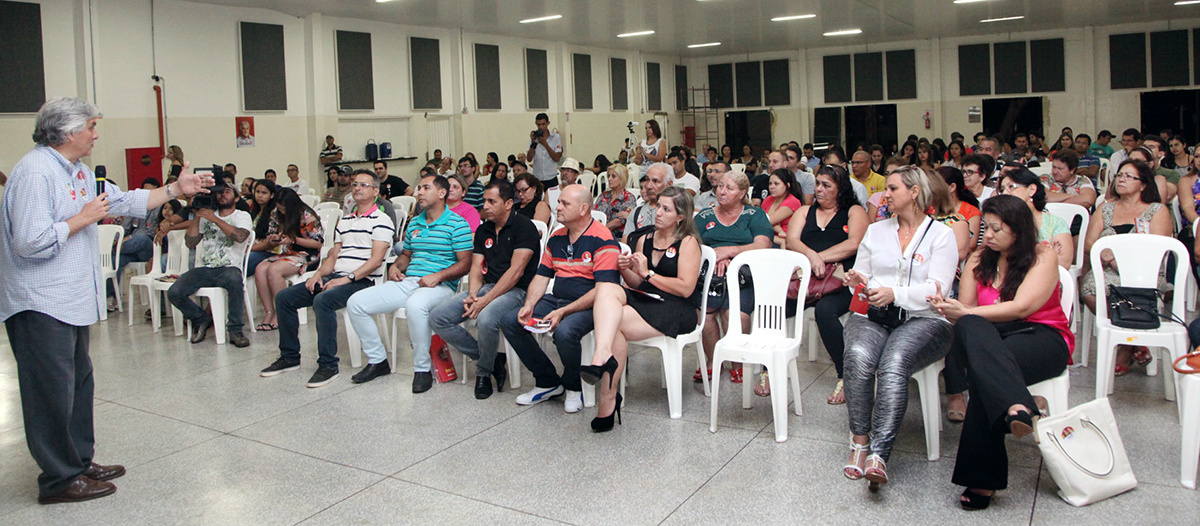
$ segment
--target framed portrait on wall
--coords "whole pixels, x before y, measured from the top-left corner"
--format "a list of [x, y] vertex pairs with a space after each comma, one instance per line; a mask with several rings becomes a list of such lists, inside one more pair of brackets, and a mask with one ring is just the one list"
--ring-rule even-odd
[[254, 116], [243, 116], [241, 117], [235, 117], [236, 131], [236, 144], [237, 148], [251, 148], [255, 147]]

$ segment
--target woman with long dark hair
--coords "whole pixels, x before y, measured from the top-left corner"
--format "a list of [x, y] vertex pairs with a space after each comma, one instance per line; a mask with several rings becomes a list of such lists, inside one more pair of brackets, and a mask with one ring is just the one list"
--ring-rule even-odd
[[[816, 171], [814, 204], [801, 207], [789, 220], [786, 248], [803, 254], [810, 260], [814, 279], [827, 279], [828, 264], [837, 263], [844, 269], [853, 268], [858, 246], [861, 242], [869, 223], [866, 213], [859, 204], [849, 178], [849, 172], [839, 165], [824, 165]], [[851, 291], [844, 287], [806, 303], [805, 308], [812, 307], [819, 332], [837, 373], [838, 381], [827, 402], [832, 405], [845, 404], [843, 377], [844, 334], [840, 317], [849, 311]]]
[[[275, 209], [276, 203], [277, 186], [269, 180], [261, 179], [255, 181], [253, 185], [250, 214], [255, 223], [255, 242], [252, 247], [247, 266], [247, 276], [253, 276], [257, 269], [258, 264], [274, 254], [272, 245], [266, 240], [268, 233], [271, 218]], [[338, 171], [334, 166], [333, 170]]]
[[640, 165], [643, 173], [653, 164], [657, 162], [663, 162], [668, 152], [665, 141], [662, 137], [661, 129], [658, 122], [654, 119], [648, 119], [645, 124], [645, 138], [636, 148], [633, 163]]
[[1018, 438], [1033, 432], [1040, 405], [1025, 387], [1062, 375], [1076, 342], [1061, 304], [1056, 254], [1037, 240], [1037, 229], [1030, 208], [1016, 196], [1000, 195], [985, 201], [983, 247], [972, 256], [962, 274], [958, 299], [944, 299], [940, 293], [931, 298], [932, 307], [955, 324], [955, 336], [951, 354], [966, 365], [971, 394], [965, 416], [952, 482], [966, 488], [959, 501], [964, 510], [986, 509], [995, 491], [1007, 488], [1008, 464], [1004, 435], [1010, 433]]
[[787, 169], [778, 169], [769, 174], [768, 195], [761, 204], [763, 209], [767, 214], [775, 234], [773, 240], [776, 245], [785, 246], [789, 221], [795, 212], [803, 206], [801, 189], [792, 172]]
[[275, 308], [275, 295], [288, 286], [287, 278], [303, 273], [311, 264], [317, 263], [324, 238], [323, 227], [317, 214], [290, 188], [284, 187], [278, 189], [264, 242], [271, 248], [267, 249], [274, 254], [258, 264], [254, 274], [258, 294], [265, 311], [263, 322], [256, 327], [259, 332], [278, 329]]
[[961, 169], [963, 158], [967, 155], [965, 146], [962, 140], [958, 140], [956, 139], [950, 143], [947, 150], [948, 152], [947, 159], [942, 165]]
[[919, 160], [917, 157], [917, 150], [918, 146], [916, 141], [910, 141], [905, 142], [902, 146], [899, 155], [908, 160], [908, 164], [911, 165], [916, 166], [920, 164]]
[[514, 202], [513, 211], [527, 217], [532, 220], [540, 221], [548, 226], [552, 213], [544, 199], [544, 188], [541, 182], [530, 172], [524, 172], [514, 178], [514, 188], [516, 195]]
[[493, 174], [493, 171], [496, 165], [499, 164], [499, 160], [498, 156], [496, 152], [488, 152], [485, 158], [486, 162], [483, 168], [483, 173], [489, 174]]

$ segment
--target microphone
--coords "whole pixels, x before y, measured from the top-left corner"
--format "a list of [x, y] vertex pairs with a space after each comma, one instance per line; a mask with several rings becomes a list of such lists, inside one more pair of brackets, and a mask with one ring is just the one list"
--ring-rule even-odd
[[94, 171], [96, 183], [96, 195], [98, 196], [105, 192], [106, 174], [106, 167], [103, 165], [97, 165]]

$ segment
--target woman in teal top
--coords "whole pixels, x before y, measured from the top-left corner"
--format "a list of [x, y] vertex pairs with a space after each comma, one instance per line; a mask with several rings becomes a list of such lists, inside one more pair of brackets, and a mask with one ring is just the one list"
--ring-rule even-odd
[[1073, 262], [1075, 247], [1070, 231], [1070, 227], [1064, 220], [1044, 211], [1046, 204], [1046, 191], [1037, 175], [1033, 174], [1028, 168], [1022, 166], [1006, 170], [1002, 173], [998, 187], [999, 193], [1017, 196], [1026, 202], [1032, 211], [1038, 231], [1038, 242], [1049, 246], [1055, 251], [1060, 266], [1069, 269]]
[[[738, 283], [725, 274], [725, 270], [736, 255], [744, 251], [771, 247], [774, 231], [765, 211], [749, 205], [748, 194], [750, 186], [749, 180], [744, 172], [734, 171], [725, 174], [716, 187], [717, 204], [698, 213], [693, 219], [704, 244], [713, 248], [716, 253], [717, 261], [710, 289], [705, 323], [702, 338], [710, 375], [712, 357], [715, 344], [720, 336], [717, 321], [718, 315], [722, 320], [722, 326], [728, 326], [729, 306], [728, 294], [737, 288]], [[741, 294], [742, 328], [748, 329], [754, 304], [748, 269], [744, 268], [739, 278], [743, 284]], [[735, 383], [740, 381], [740, 367], [731, 370], [731, 378]], [[693, 379], [699, 382], [701, 373], [699, 369]]]

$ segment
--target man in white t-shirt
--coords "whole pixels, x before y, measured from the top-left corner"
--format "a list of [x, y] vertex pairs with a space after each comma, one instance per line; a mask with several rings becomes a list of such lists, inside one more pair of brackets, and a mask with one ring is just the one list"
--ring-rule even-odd
[[292, 188], [298, 195], [302, 196], [307, 195], [309, 188], [308, 182], [300, 177], [298, 166], [294, 164], [289, 164], [287, 168], [287, 174], [289, 181], [282, 183], [280, 186]]
[[219, 287], [227, 290], [228, 308], [226, 326], [230, 342], [237, 347], [247, 347], [250, 341], [242, 334], [244, 305], [242, 263], [246, 243], [251, 235], [254, 223], [247, 212], [236, 209], [237, 192], [231, 185], [219, 184], [210, 190], [219, 210], [193, 206], [193, 211], [198, 220], [188, 227], [185, 237], [186, 247], [197, 250], [196, 267], [182, 274], [167, 291], [168, 300], [192, 323], [191, 343], [199, 343], [206, 338], [207, 332], [214, 322], [208, 314], [188, 297], [203, 287]]
[[683, 188], [689, 192], [693, 197], [699, 193], [700, 189], [700, 182], [698, 178], [690, 173], [686, 172], [685, 167], [686, 160], [684, 152], [680, 150], [673, 150], [667, 157], [667, 163], [672, 167], [674, 180], [673, 186], [677, 186]]
[[548, 129], [550, 122], [546, 113], [539, 113], [535, 119], [536, 129], [529, 134], [531, 142], [525, 158], [532, 162], [531, 171], [543, 184], [547, 192], [553, 191], [556, 198], [558, 191], [558, 163], [564, 154], [560, 135]]

